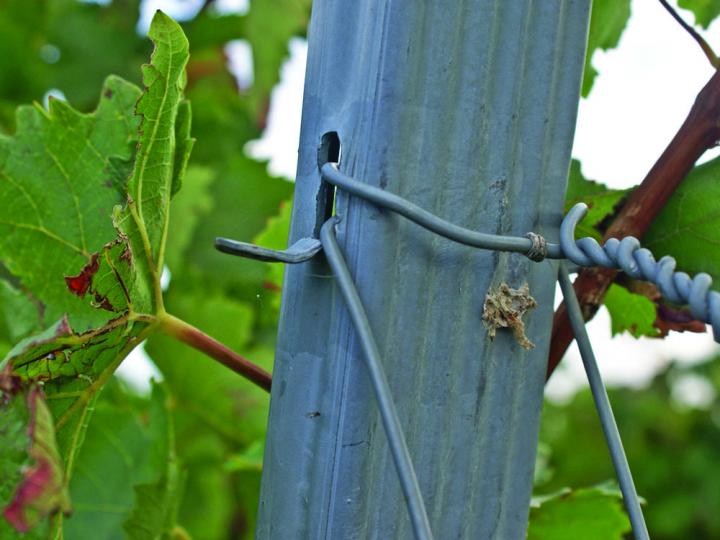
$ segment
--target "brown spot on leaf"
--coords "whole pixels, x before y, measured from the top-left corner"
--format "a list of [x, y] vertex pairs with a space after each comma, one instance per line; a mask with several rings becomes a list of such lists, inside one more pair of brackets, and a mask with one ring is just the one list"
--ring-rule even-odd
[[120, 260], [124, 261], [129, 265], [127, 266], [132, 266], [133, 259], [132, 254], [131, 248], [130, 248], [129, 244], [126, 244], [125, 248], [120, 256]]
[[99, 268], [98, 254], [96, 253], [91, 256], [90, 261], [81, 271], [77, 276], [65, 276], [65, 280], [68, 288], [72, 293], [82, 298], [87, 292], [90, 287], [93, 277]]
[[117, 311], [112, 305], [108, 299], [108, 298], [98, 294], [95, 294], [94, 299], [94, 304], [95, 306], [108, 311]]
[[109, 88], [106, 88], [103, 93], [103, 96], [108, 99], [111, 99], [113, 95], [113, 91]]
[[536, 347], [525, 335], [525, 327], [522, 317], [529, 311], [538, 305], [530, 293], [527, 283], [518, 289], [512, 289], [505, 283], [501, 283], [497, 289], [488, 291], [485, 300], [482, 318], [487, 330], [490, 339], [494, 339], [498, 328], [510, 328], [519, 344], [525, 349], [530, 349]]
[[62, 318], [58, 324], [56, 328], [55, 335], [56, 337], [69, 336], [73, 334], [73, 329], [71, 328], [67, 314], [64, 314]]

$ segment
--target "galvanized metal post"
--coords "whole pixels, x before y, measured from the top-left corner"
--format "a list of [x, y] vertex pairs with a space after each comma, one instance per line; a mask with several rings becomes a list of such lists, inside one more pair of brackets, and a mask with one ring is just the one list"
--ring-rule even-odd
[[[484, 232], [519, 235], [535, 230], [556, 241], [570, 154], [583, 62], [590, 0], [472, 0], [460, 2], [315, 1], [311, 20], [300, 151], [290, 242], [316, 234], [332, 206], [331, 191], [321, 189], [317, 152], [333, 158], [336, 133], [341, 145], [340, 170], [409, 200], [460, 225]], [[405, 432], [436, 538], [525, 538], [557, 269], [555, 262], [533, 264], [521, 255], [474, 250], [436, 236], [394, 214], [338, 191], [334, 206], [341, 221], [336, 231], [376, 338]], [[326, 262], [320, 257], [287, 269], [275, 367], [257, 537], [279, 539], [411, 538], [410, 523], [353, 327]], [[491, 342], [480, 319], [488, 288], [504, 282], [516, 288], [527, 282], [539, 307], [527, 317], [527, 334], [537, 347], [526, 352], [509, 332], [501, 331]]]

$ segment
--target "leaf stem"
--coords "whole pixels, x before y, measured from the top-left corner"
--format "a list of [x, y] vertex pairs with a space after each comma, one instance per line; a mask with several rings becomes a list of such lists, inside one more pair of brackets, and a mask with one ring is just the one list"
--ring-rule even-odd
[[665, 0], [659, 0], [662, 5], [669, 13], [680, 25], [698, 44], [712, 66], [717, 70], [720, 66], [720, 60], [711, 47], [705, 40], [695, 29], [682, 19], [674, 8]]
[[174, 338], [202, 352], [269, 392], [271, 387], [272, 377], [268, 372], [244, 358], [213, 338], [186, 322], [165, 312], [159, 318], [159, 329], [169, 336]]

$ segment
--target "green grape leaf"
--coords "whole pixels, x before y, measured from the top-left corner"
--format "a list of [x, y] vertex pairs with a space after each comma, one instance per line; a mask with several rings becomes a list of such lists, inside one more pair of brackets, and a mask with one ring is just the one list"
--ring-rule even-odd
[[70, 512], [70, 505], [62, 460], [58, 451], [52, 417], [41, 388], [36, 384], [27, 385], [6, 370], [0, 376], [0, 435], [3, 441], [3, 455], [0, 459], [0, 501], [5, 519], [20, 533], [27, 532], [47, 516], [58, 511]]
[[720, 14], [720, 3], [715, 0], [678, 0], [678, 6], [684, 9], [690, 10], [695, 15], [695, 22], [704, 28], [707, 29], [716, 17], [717, 18]]
[[656, 304], [645, 296], [631, 292], [619, 285], [612, 284], [605, 295], [604, 303], [610, 313], [611, 319], [611, 332], [613, 336], [627, 331], [635, 337], [646, 336], [659, 336], [659, 330], [652, 325], [656, 319]]
[[196, 225], [192, 239], [185, 249], [186, 256], [181, 273], [173, 273], [173, 279], [189, 290], [199, 286], [205, 291], [212, 289], [233, 294], [239, 301], [250, 302], [264, 301], [267, 290], [262, 287], [266, 276], [266, 269], [262, 264], [218, 252], [213, 245], [213, 240], [217, 235], [250, 242], [266, 225], [268, 218], [278, 213], [281, 202], [291, 197], [294, 185], [283, 178], [268, 176], [266, 164], [239, 154], [219, 168], [210, 188], [213, 207]]
[[[170, 198], [180, 185], [179, 175], [185, 167], [192, 145], [189, 135], [189, 106], [182, 103], [185, 80], [185, 68], [189, 55], [189, 46], [180, 26], [158, 10], [154, 18], [148, 34], [156, 45], [149, 65], [143, 66], [143, 79], [146, 89], [136, 105], [136, 114], [141, 115], [140, 140], [133, 170], [128, 182], [128, 201], [127, 210], [122, 217], [120, 226], [130, 239], [135, 259], [142, 253], [143, 264], [148, 272], [147, 281], [159, 284], [158, 273], [162, 268], [168, 223]], [[156, 298], [156, 309], [161, 306], [161, 300]]]
[[132, 512], [123, 525], [128, 537], [137, 540], [165, 538], [176, 528], [178, 507], [181, 501], [184, 482], [184, 475], [181, 470], [175, 448], [175, 437], [173, 420], [169, 410], [170, 397], [163, 386], [154, 385], [150, 412], [151, 416], [150, 428], [162, 434], [161, 440], [154, 443], [153, 450], [155, 457], [153, 461], [154, 470], [160, 472], [159, 477], [152, 482], [145, 483], [135, 487], [135, 500]]
[[592, 4], [592, 8], [582, 88], [582, 96], [586, 98], [589, 94], [598, 71], [592, 66], [592, 57], [596, 50], [608, 50], [617, 46], [630, 16], [631, 0], [595, 0]]
[[40, 323], [42, 316], [40, 312], [41, 307], [38, 302], [6, 281], [0, 279], [0, 323], [3, 327], [0, 331], [0, 336], [4, 337], [9, 342], [16, 342], [30, 334], [42, 330]]
[[246, 447], [243, 452], [234, 455], [229, 458], [225, 465], [225, 470], [230, 471], [262, 471], [262, 466], [265, 446], [263, 440], [257, 440]]
[[622, 540], [625, 534], [630, 532], [630, 523], [622, 508], [622, 500], [618, 493], [602, 487], [594, 487], [571, 491], [566, 489], [552, 495], [536, 499], [534, 504], [531, 508], [528, 532], [527, 536], [528, 540], [574, 540], [580, 538], [584, 540]]
[[566, 194], [565, 210], [566, 212], [579, 201], [588, 205], [588, 214], [578, 225], [576, 229], [576, 238], [588, 236], [600, 241], [602, 236], [599, 226], [603, 225], [605, 219], [612, 215], [628, 194], [630, 190], [616, 190], [607, 188], [604, 184], [586, 178], [582, 175], [580, 162], [572, 159]]
[[311, 0], [253, 0], [245, 17], [246, 36], [252, 48], [254, 73], [252, 91], [247, 97], [257, 117], [264, 117], [268, 106], [270, 93], [276, 82], [281, 65], [287, 55], [289, 39], [296, 35], [304, 35], [310, 16]]
[[198, 16], [184, 25], [185, 32], [189, 40], [193, 45], [193, 50], [199, 50], [207, 48], [216, 48], [221, 47], [231, 40], [239, 39], [243, 37], [245, 30], [245, 16], [237, 14], [219, 14], [210, 10], [204, 10], [199, 13]]
[[56, 88], [63, 92], [69, 101], [81, 110], [88, 110], [94, 106], [97, 88], [108, 73], [112, 73], [137, 85], [141, 82], [138, 67], [150, 55], [150, 45], [147, 39], [138, 33], [136, 28], [140, 10], [140, 0], [118, 0], [111, 2], [79, 2], [75, 0], [55, 0], [51, 2], [32, 0], [43, 5], [45, 17], [40, 25], [37, 16], [29, 22], [44, 31], [41, 51], [45, 53], [46, 60], [41, 62], [46, 84], [43, 92], [48, 88]]
[[[97, 110], [92, 115], [79, 114], [64, 102], [53, 100], [47, 113], [37, 106], [19, 108], [16, 136], [0, 138], [0, 202], [5, 209], [0, 219], [0, 233], [4, 234], [0, 256], [6, 268], [42, 307], [38, 312], [48, 329], [17, 342], [0, 366], [27, 380], [43, 380], [67, 479], [71, 477], [90, 412], [100, 389], [123, 358], [155, 327], [157, 316], [164, 313], [160, 280], [171, 195], [179, 188], [191, 148], [189, 108], [181, 99], [189, 45], [178, 25], [159, 11], [153, 19], [149, 34], [156, 46], [149, 65], [144, 67], [145, 90], [141, 93], [131, 85], [117, 78], [109, 78]], [[135, 101], [141, 124], [131, 115]]]
[[170, 221], [172, 225], [172, 234], [167, 238], [166, 255], [166, 261], [172, 275], [181, 271], [185, 261], [185, 252], [192, 238], [198, 223], [208, 215], [213, 208], [214, 202], [210, 193], [211, 184], [216, 179], [212, 168], [201, 166], [192, 166], [187, 169], [183, 184], [183, 189], [174, 197], [170, 210]]
[[178, 528], [177, 523], [177, 515], [182, 493], [183, 479], [177, 460], [174, 456], [170, 455], [166, 475], [153, 484], [146, 484], [136, 487], [136, 505], [133, 513], [123, 527], [130, 538], [137, 540], [153, 540], [160, 538], [173, 537]]
[[[265, 229], [256, 236], [253, 242], [264, 247], [281, 250], [287, 247], [292, 209], [292, 200], [284, 201], [280, 204], [280, 211], [278, 215], [268, 219]], [[267, 276], [264, 285], [269, 292], [272, 307], [276, 318], [279, 314], [280, 308], [281, 294], [284, 272], [284, 265], [275, 263], [265, 263], [267, 268]]]
[[657, 259], [664, 255], [672, 255], [677, 261], [677, 269], [693, 275], [699, 272], [706, 272], [711, 275], [714, 281], [713, 287], [717, 289], [720, 283], [720, 207], [717, 203], [717, 198], [720, 194], [720, 157], [695, 167], [678, 187], [666, 205], [655, 219], [642, 239], [642, 244], [653, 252]]
[[[156, 485], [161, 489], [168, 484], [165, 480], [169, 469], [174, 473], [180, 469], [175, 458], [174, 428], [169, 395], [163, 384], [153, 384], [150, 398], [135, 396], [116, 379], [111, 379], [98, 400], [93, 420], [86, 433], [84, 442], [70, 486], [70, 492], [73, 503], [73, 515], [64, 519], [63, 531], [66, 538], [85, 538], [91, 530], [94, 537], [110, 540], [124, 540], [123, 524], [142, 513], [147, 520], [155, 520], [164, 511], [154, 506], [145, 506], [139, 492], [145, 492], [145, 486]], [[168, 500], [179, 500], [180, 492], [176, 491]]]
[[135, 87], [115, 77], [106, 80], [99, 106], [93, 114], [85, 115], [76, 112], [63, 101], [50, 100], [48, 112], [37, 106], [21, 106], [17, 112], [17, 131], [13, 137], [0, 137], [0, 206], [4, 209], [0, 217], [0, 257], [6, 267], [42, 305], [46, 323], [52, 323], [68, 312], [72, 325], [81, 331], [103, 323], [107, 316], [76, 295], [69, 293], [63, 276], [71, 276], [88, 263], [93, 253], [98, 252], [115, 234], [110, 217], [113, 206], [122, 202], [122, 193], [117, 190], [117, 180], [129, 171], [135, 143], [134, 134], [137, 128], [132, 116], [132, 107], [139, 94]]

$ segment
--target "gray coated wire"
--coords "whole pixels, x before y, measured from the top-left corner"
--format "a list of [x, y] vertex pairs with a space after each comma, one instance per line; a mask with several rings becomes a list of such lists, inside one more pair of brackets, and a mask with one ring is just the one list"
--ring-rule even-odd
[[324, 180], [354, 195], [396, 212], [423, 227], [447, 238], [466, 245], [487, 249], [522, 253], [535, 262], [546, 258], [561, 259], [566, 258], [583, 267], [598, 266], [621, 269], [632, 277], [655, 283], [664, 297], [677, 304], [689, 304], [692, 315], [697, 319], [712, 324], [715, 341], [720, 342], [720, 292], [711, 291], [712, 278], [707, 273], [699, 273], [693, 278], [683, 272], [675, 272], [676, 260], [670, 256], [666, 256], [657, 261], [649, 250], [642, 248], [636, 237], [628, 236], [621, 240], [609, 239], [602, 247], [594, 238], [587, 237], [575, 240], [573, 231], [588, 211], [585, 203], [578, 203], [570, 210], [561, 223], [559, 244], [549, 243], [540, 235], [530, 232], [524, 237], [505, 236], [476, 232], [450, 223], [417, 206], [403, 198], [354, 179], [340, 172], [335, 163], [325, 163], [320, 170]]
[[321, 171], [324, 180], [352, 194], [372, 202], [379, 206], [389, 209], [433, 232], [462, 244], [483, 249], [516, 252], [531, 256], [537, 261], [547, 257], [556, 259], [564, 257], [559, 245], [545, 242], [539, 243], [527, 237], [518, 237], [490, 234], [478, 232], [455, 225], [436, 216], [403, 198], [378, 188], [356, 180], [340, 172], [337, 168], [337, 164], [328, 162], [322, 166]]
[[637, 494], [607, 393], [598, 368], [579, 303], [564, 263], [560, 263], [559, 272], [559, 281], [566, 305], [568, 315], [582, 359], [589, 383], [618, 480], [627, 512], [631, 522], [634, 538], [638, 540], [649, 540], [649, 536], [640, 505], [639, 499]]
[[665, 255], [658, 262], [647, 248], [642, 248], [637, 238], [628, 236], [620, 240], [611, 237], [602, 247], [595, 239], [587, 237], [575, 240], [574, 235], [576, 226], [586, 215], [588, 208], [584, 203], [578, 203], [567, 213], [560, 226], [560, 244], [562, 251], [569, 260], [581, 266], [598, 266], [621, 269], [632, 277], [648, 281], [657, 285], [662, 295], [673, 303], [682, 304], [689, 304], [692, 315], [696, 318], [712, 325], [715, 341], [720, 343], [720, 293], [710, 290], [712, 279], [707, 273], [699, 273], [693, 278], [683, 272], [675, 272], [676, 262], [674, 258]]
[[[393, 211], [431, 231], [465, 245], [486, 249], [522, 253], [532, 260], [540, 261], [545, 258], [566, 259], [581, 267], [598, 266], [621, 269], [632, 277], [655, 283], [663, 295], [673, 303], [689, 304], [693, 316], [712, 325], [715, 339], [720, 343], [720, 293], [709, 290], [713, 280], [707, 273], [701, 273], [692, 278], [684, 272], [675, 272], [676, 261], [668, 255], [658, 260], [631, 235], [620, 240], [610, 239], [602, 246], [593, 238], [574, 239], [575, 228], [587, 213], [587, 206], [580, 202], [570, 210], [561, 223], [559, 244], [548, 243], [541, 235], [530, 232], [523, 238], [482, 233], [463, 228], [448, 222], [398, 196], [356, 180], [338, 171], [336, 163], [326, 163], [321, 167], [322, 178], [327, 182], [350, 193]], [[423, 540], [433, 538], [421, 493], [379, 354], [367, 317], [335, 236], [335, 226], [339, 218], [333, 216], [321, 227], [320, 236], [323, 250], [336, 277], [360, 341], [390, 447], [416, 538]], [[565, 299], [571, 325], [577, 341], [635, 537], [644, 540], [649, 537], [618, 430], [585, 327], [581, 309], [568, 275], [568, 262], [561, 262], [558, 277]], [[308, 237], [282, 253], [224, 239], [217, 246], [227, 252], [247, 257], [286, 262], [301, 262], [314, 256], [320, 248]]]
[[325, 255], [333, 271], [344, 299], [364, 353], [365, 363], [371, 380], [381, 417], [403, 493], [406, 501], [414, 534], [417, 540], [432, 540], [433, 536], [430, 527], [423, 499], [396, 408], [391, 393], [377, 346], [366, 314], [335, 235], [335, 228], [338, 218], [332, 217], [322, 226], [320, 235]]

